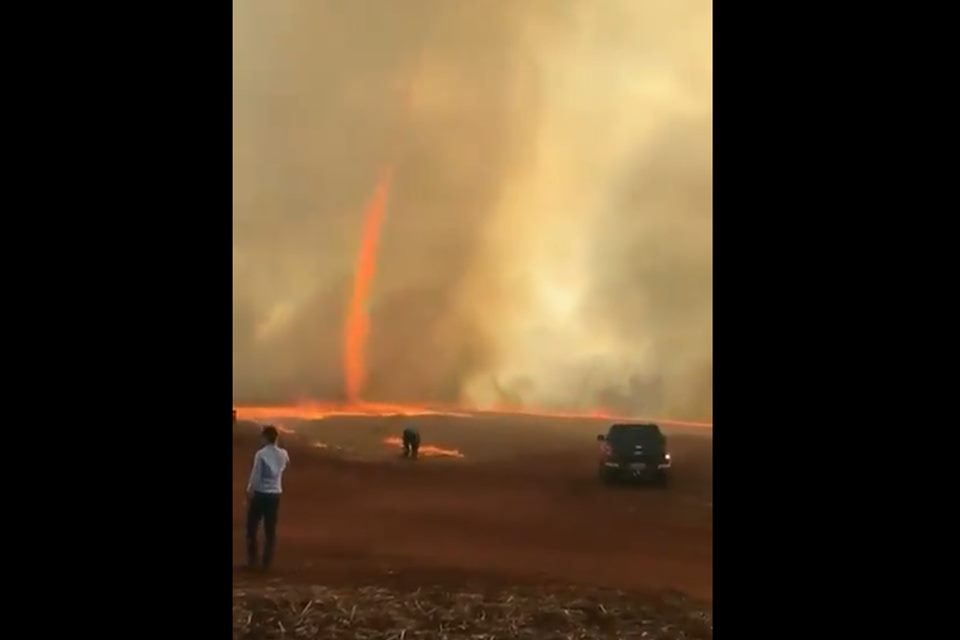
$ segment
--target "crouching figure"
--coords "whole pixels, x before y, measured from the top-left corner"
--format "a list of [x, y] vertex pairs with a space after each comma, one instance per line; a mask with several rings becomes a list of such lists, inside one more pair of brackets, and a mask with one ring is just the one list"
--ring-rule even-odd
[[420, 442], [420, 435], [417, 429], [413, 427], [408, 427], [403, 430], [402, 436], [403, 452], [404, 458], [417, 459]]

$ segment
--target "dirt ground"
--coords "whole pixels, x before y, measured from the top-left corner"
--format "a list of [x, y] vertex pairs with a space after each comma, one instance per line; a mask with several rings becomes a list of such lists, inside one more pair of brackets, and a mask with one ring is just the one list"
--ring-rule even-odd
[[[330, 585], [397, 582], [413, 585], [469, 582], [486, 586], [547, 583], [587, 585], [639, 591], [674, 590], [712, 601], [712, 438], [710, 429], [667, 430], [674, 466], [670, 487], [605, 487], [597, 480], [597, 433], [607, 430], [604, 422], [501, 416], [479, 418], [338, 418], [309, 422], [285, 422], [280, 444], [289, 450], [292, 462], [284, 478], [275, 566], [267, 579]], [[254, 424], [238, 423], [234, 440], [234, 557], [239, 567], [244, 557], [244, 491], [259, 432]], [[459, 450], [463, 458], [423, 458], [415, 462], [399, 459], [397, 446], [383, 442], [411, 422], [419, 426], [424, 444]]]

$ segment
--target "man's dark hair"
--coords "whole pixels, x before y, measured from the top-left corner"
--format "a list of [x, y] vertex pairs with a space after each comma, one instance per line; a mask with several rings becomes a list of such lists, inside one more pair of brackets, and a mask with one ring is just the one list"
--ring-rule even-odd
[[263, 428], [262, 433], [263, 437], [271, 444], [275, 444], [278, 438], [278, 430], [273, 425], [268, 425]]

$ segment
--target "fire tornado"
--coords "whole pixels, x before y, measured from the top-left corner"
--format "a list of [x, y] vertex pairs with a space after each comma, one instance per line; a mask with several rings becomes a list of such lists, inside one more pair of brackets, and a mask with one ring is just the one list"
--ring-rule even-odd
[[343, 362], [346, 401], [351, 404], [359, 404], [366, 379], [365, 358], [366, 340], [369, 334], [368, 299], [376, 268], [376, 261], [381, 229], [384, 219], [392, 176], [392, 168], [388, 165], [383, 170], [371, 200], [365, 211], [360, 248], [356, 262], [352, 292], [345, 319]]
[[[394, 404], [367, 402], [362, 399], [366, 380], [365, 350], [370, 328], [368, 309], [369, 297], [375, 275], [379, 245], [392, 179], [392, 167], [388, 165], [382, 171], [372, 197], [364, 212], [360, 247], [356, 259], [352, 291], [346, 310], [343, 341], [343, 366], [345, 402], [341, 404], [302, 402], [295, 406], [239, 407], [239, 415], [246, 420], [289, 418], [314, 420], [337, 416], [414, 416], [437, 415], [465, 418], [502, 414], [574, 419], [607, 420], [654, 420], [662, 424], [686, 427], [712, 427], [712, 423], [626, 416], [600, 410], [587, 412], [556, 412], [520, 409], [516, 407], [469, 408], [431, 404]], [[456, 457], [460, 452], [437, 449], [432, 454]]]
[[[626, 416], [600, 410], [587, 412], [554, 412], [501, 407], [484, 409], [430, 404], [394, 404], [365, 402], [362, 397], [366, 381], [365, 348], [370, 328], [368, 301], [375, 274], [379, 245], [392, 179], [392, 167], [388, 165], [382, 171], [372, 197], [364, 212], [360, 247], [356, 259], [352, 291], [346, 310], [343, 341], [344, 404], [302, 402], [296, 406], [240, 407], [238, 413], [245, 420], [288, 418], [315, 420], [336, 416], [414, 416], [437, 415], [465, 418], [502, 414], [574, 419], [607, 420], [654, 420], [662, 424], [685, 427], [712, 427], [712, 423]], [[458, 457], [459, 451], [436, 449], [432, 454]], [[429, 455], [430, 450], [420, 449]]]

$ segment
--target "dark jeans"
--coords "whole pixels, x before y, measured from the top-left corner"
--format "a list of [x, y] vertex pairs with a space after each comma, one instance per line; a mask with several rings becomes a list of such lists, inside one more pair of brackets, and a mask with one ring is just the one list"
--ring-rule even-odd
[[417, 458], [420, 440], [418, 435], [412, 435], [405, 432], [403, 435], [403, 442], [404, 456], [407, 457]]
[[272, 561], [276, 542], [276, 531], [280, 494], [255, 493], [249, 502], [246, 533], [247, 539], [247, 555], [248, 563], [251, 567], [256, 565], [258, 548], [257, 541], [257, 534], [262, 519], [264, 525], [265, 541], [262, 562], [263, 567], [269, 567]]

